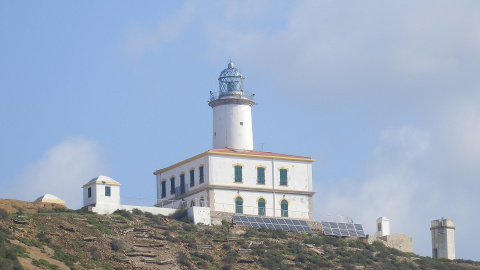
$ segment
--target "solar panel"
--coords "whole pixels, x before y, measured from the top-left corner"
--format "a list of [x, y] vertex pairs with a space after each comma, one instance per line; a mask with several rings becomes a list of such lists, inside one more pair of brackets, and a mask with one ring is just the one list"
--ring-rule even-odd
[[328, 222], [322, 221], [324, 222], [321, 222], [324, 232], [325, 235], [346, 236], [355, 237], [365, 237], [365, 234], [363, 228], [361, 224], [346, 223]]
[[240, 225], [246, 225], [250, 227], [256, 228], [279, 229], [287, 231], [310, 232], [312, 232], [311, 228], [310, 228], [305, 220], [300, 220], [281, 218], [273, 218], [253, 216], [238, 216], [234, 215], [232, 219], [235, 224]]

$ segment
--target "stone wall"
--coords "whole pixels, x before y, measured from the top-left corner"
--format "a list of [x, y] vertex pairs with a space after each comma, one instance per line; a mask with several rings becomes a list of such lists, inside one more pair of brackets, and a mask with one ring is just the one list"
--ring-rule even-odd
[[388, 247], [394, 248], [403, 252], [412, 252], [413, 254], [413, 242], [412, 237], [406, 235], [401, 233], [397, 233], [393, 234], [380, 237], [376, 237], [369, 235], [367, 240], [369, 244], [371, 244], [375, 241], [380, 241], [382, 242]]

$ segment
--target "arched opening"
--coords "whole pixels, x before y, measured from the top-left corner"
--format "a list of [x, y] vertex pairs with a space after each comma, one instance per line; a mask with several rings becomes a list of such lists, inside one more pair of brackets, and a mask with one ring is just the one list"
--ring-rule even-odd
[[281, 217], [288, 217], [288, 201], [284, 199], [281, 202]]
[[265, 199], [261, 198], [258, 201], [258, 215], [263, 216], [265, 216], [266, 213], [265, 208]]
[[235, 213], [238, 213], [243, 214], [243, 200], [239, 195], [237, 198], [236, 196], [235, 203]]

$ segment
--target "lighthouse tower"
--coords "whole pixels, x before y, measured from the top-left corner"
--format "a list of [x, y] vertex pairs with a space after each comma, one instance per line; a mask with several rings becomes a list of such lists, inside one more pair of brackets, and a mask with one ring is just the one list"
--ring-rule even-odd
[[253, 150], [253, 141], [252, 118], [251, 107], [256, 104], [253, 98], [254, 94], [244, 91], [243, 80], [245, 79], [239, 69], [235, 68], [231, 59], [227, 67], [222, 71], [218, 79], [219, 83], [219, 92], [210, 92], [210, 100], [208, 104], [213, 110], [213, 149], [226, 148], [242, 150]]

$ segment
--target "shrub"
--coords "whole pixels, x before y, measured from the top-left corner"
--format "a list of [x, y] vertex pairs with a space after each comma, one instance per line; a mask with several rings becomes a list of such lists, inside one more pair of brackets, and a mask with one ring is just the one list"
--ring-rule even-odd
[[229, 250], [231, 251], [228, 251], [224, 260], [227, 264], [236, 263], [239, 256], [239, 255], [238, 251], [233, 250]]
[[169, 218], [184, 222], [189, 223], [190, 223], [190, 220], [187, 215], [187, 209], [183, 207], [180, 207], [172, 214], [168, 216]]
[[94, 246], [90, 248], [90, 252], [93, 259], [95, 260], [99, 260], [101, 258], [101, 254], [96, 246]]
[[200, 268], [206, 269], [208, 267], [208, 263], [205, 261], [199, 261], [198, 263], [197, 261], [197, 266]]
[[5, 209], [1, 208], [0, 209], [0, 221], [8, 221], [10, 218], [9, 214]]
[[39, 259], [38, 261], [34, 259], [32, 259], [32, 264], [35, 266], [44, 266], [54, 270], [58, 269], [60, 268], [56, 265], [52, 264], [47, 261], [43, 259]]
[[135, 208], [132, 210], [132, 214], [137, 215], [143, 215], [144, 213], [144, 212], [137, 208]]
[[110, 245], [112, 250], [118, 252], [122, 251], [124, 248], [124, 244], [122, 240], [120, 239], [115, 239], [111, 241]]
[[274, 229], [276, 230], [270, 230], [271, 238], [283, 239], [287, 239], [287, 232], [283, 230], [279, 229]]
[[227, 251], [230, 250], [231, 250], [231, 245], [227, 243], [226, 243], [222, 245], [222, 249]]
[[183, 230], [187, 231], [188, 232], [192, 231], [196, 231], [197, 229], [196, 225], [194, 224], [183, 224]]
[[36, 236], [39, 241], [44, 243], [46, 244], [50, 244], [52, 239], [48, 238], [46, 234], [42, 232], [41, 232], [36, 235]]
[[214, 261], [214, 259], [211, 255], [206, 253], [201, 253], [196, 251], [192, 253], [191, 254], [191, 255], [202, 259], [207, 261], [212, 262]]
[[133, 220], [134, 219], [133, 214], [128, 211], [123, 209], [119, 209], [115, 211], [114, 210], [113, 214], [116, 214], [124, 217], [130, 220]]
[[180, 252], [177, 257], [178, 262], [182, 265], [189, 267], [191, 267], [191, 264], [189, 260], [187, 255], [183, 252]]
[[221, 220], [222, 226], [226, 227], [230, 226], [230, 222], [229, 222], [225, 219], [223, 219]]

